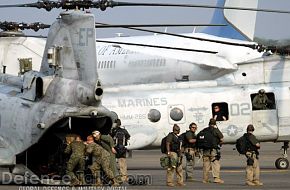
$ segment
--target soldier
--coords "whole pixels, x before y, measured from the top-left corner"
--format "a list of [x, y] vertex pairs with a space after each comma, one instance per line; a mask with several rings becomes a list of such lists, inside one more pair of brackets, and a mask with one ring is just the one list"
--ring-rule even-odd
[[[80, 136], [76, 136], [75, 140], [68, 144], [64, 152], [67, 154], [71, 154], [70, 158], [67, 164], [67, 172], [66, 170], [67, 175], [69, 175], [71, 179], [71, 184], [72, 186], [77, 185], [81, 185], [85, 184], [84, 174], [85, 164], [85, 151], [86, 147], [82, 140]], [[77, 167], [78, 166], [79, 177], [78, 179], [74, 173], [74, 171]]]
[[247, 138], [249, 142], [249, 146], [247, 151], [246, 154], [247, 159], [246, 176], [246, 184], [250, 186], [254, 186], [255, 185], [260, 186], [264, 184], [260, 182], [260, 170], [258, 158], [259, 153], [258, 150], [260, 148], [260, 144], [259, 142], [253, 133], [254, 129], [254, 126], [251, 124], [250, 123], [247, 127]]
[[116, 153], [117, 151], [116, 157], [118, 160], [120, 171], [121, 178], [123, 182], [127, 181], [127, 172], [126, 153], [127, 151], [126, 146], [127, 146], [130, 135], [126, 129], [122, 128], [121, 127], [121, 121], [122, 120], [118, 119], [116, 121], [116, 127], [112, 129], [112, 134], [113, 140], [114, 138]]
[[97, 186], [101, 186], [102, 184], [100, 176], [100, 169], [102, 168], [105, 173], [109, 179], [109, 180], [113, 182], [113, 185], [118, 185], [118, 184], [115, 179], [113, 172], [111, 169], [110, 164], [110, 153], [98, 144], [94, 142], [90, 142], [87, 146], [86, 152], [88, 153], [86, 154], [93, 154], [91, 155], [95, 158], [94, 159], [92, 166], [90, 166], [90, 168], [94, 177], [96, 178], [96, 184]]
[[173, 128], [173, 132], [169, 133], [166, 139], [166, 148], [168, 156], [170, 159], [170, 165], [167, 170], [167, 186], [169, 186], [173, 187], [174, 185], [173, 181], [174, 175], [174, 171], [176, 171], [177, 181], [177, 185], [180, 186], [185, 186], [185, 184], [183, 182], [183, 170], [182, 166], [181, 147], [180, 142], [178, 136], [178, 135], [180, 132], [180, 127], [176, 124], [174, 124]]
[[[214, 183], [224, 183], [224, 182], [220, 177], [220, 148], [218, 147], [223, 141], [223, 135], [220, 130], [216, 127], [216, 123], [215, 119], [210, 119], [209, 124], [209, 126], [202, 131], [205, 131], [204, 136], [208, 135], [210, 138], [209, 140], [211, 141], [211, 146], [207, 146], [210, 148], [205, 148], [201, 151], [203, 151], [203, 183], [209, 183], [209, 174], [210, 168], [212, 168], [212, 172], [214, 179]], [[203, 137], [206, 138], [208, 137]]]
[[265, 90], [264, 89], [260, 89], [258, 92], [258, 93], [254, 98], [252, 104], [253, 102], [253, 108], [256, 110], [264, 110], [268, 109], [270, 105], [272, 102], [270, 101], [265, 93]]
[[[114, 147], [114, 142], [113, 138], [109, 135], [103, 135], [98, 131], [93, 131], [92, 135], [93, 135], [94, 138], [96, 143], [100, 145], [106, 150], [110, 153], [110, 165], [115, 177], [118, 177], [118, 172], [116, 162], [116, 156], [115, 158], [116, 151]], [[121, 183], [121, 179], [118, 178], [118, 182]]]
[[191, 123], [189, 126], [189, 130], [186, 132], [185, 137], [186, 138], [185, 142], [186, 142], [184, 146], [185, 148], [184, 152], [186, 156], [186, 180], [189, 181], [193, 181], [193, 172], [195, 163], [196, 145], [196, 135], [195, 133], [197, 129], [197, 125], [195, 123]]

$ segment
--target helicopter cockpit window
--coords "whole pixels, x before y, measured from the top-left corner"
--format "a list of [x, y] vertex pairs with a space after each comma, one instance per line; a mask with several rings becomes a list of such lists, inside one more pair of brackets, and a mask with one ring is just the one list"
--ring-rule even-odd
[[212, 106], [212, 117], [217, 121], [224, 121], [228, 120], [229, 112], [228, 108], [228, 104], [224, 102], [219, 102], [221, 103], [213, 103]]
[[266, 92], [264, 89], [260, 89], [258, 92], [258, 93], [251, 94], [252, 110], [267, 110], [276, 109], [275, 98], [275, 97], [274, 93], [270, 92]]

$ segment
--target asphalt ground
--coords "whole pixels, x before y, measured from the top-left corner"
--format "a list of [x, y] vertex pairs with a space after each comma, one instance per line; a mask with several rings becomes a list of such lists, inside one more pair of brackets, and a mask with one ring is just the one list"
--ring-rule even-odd
[[217, 184], [213, 183], [205, 184], [202, 183], [202, 160], [196, 159], [194, 182], [186, 182], [186, 187], [166, 187], [166, 170], [160, 167], [159, 159], [162, 155], [159, 150], [143, 150], [133, 151], [133, 158], [127, 158], [129, 178], [141, 179], [145, 179], [150, 183], [147, 185], [130, 185], [126, 184], [118, 187], [112, 187], [106, 186], [102, 187], [86, 186], [71, 188], [67, 186], [22, 186], [4, 185], [0, 186], [0, 189], [15, 190], [94, 190], [122, 190], [145, 189], [200, 189], [204, 190], [219, 189], [230, 189], [234, 190], [245, 189], [290, 189], [290, 169], [284, 170], [279, 170], [275, 168], [275, 160], [283, 155], [281, 149], [282, 143], [262, 143], [262, 148], [260, 152], [261, 181], [265, 184], [261, 186], [250, 187], [245, 185], [245, 170], [246, 160], [244, 156], [240, 156], [236, 150], [233, 150], [234, 146], [232, 145], [225, 145], [222, 147], [221, 170], [221, 176], [225, 183], [223, 184]]

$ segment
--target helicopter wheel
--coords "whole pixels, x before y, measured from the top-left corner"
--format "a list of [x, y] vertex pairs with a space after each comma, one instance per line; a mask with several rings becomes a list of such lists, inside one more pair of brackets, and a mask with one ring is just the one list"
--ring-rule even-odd
[[285, 158], [279, 158], [275, 161], [275, 165], [277, 169], [288, 169], [289, 165], [289, 161]]

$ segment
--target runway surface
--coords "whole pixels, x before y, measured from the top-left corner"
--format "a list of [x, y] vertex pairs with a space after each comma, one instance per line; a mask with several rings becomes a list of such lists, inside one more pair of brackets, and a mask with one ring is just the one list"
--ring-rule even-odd
[[211, 189], [232, 189], [236, 190], [241, 189], [290, 189], [290, 170], [277, 170], [274, 164], [276, 159], [282, 155], [282, 151], [281, 149], [282, 143], [262, 143], [262, 148], [260, 152], [261, 180], [264, 184], [262, 187], [250, 187], [245, 185], [245, 160], [244, 156], [240, 156], [236, 150], [233, 150], [234, 146], [232, 145], [224, 145], [222, 148], [222, 155], [221, 162], [222, 166], [221, 171], [221, 176], [225, 183], [223, 184], [216, 184], [212, 183], [206, 184], [202, 184], [202, 161], [196, 159], [195, 182], [186, 182], [186, 187], [175, 187], [171, 188], [166, 186], [166, 170], [161, 168], [159, 163], [159, 159], [161, 156], [160, 150], [139, 150], [133, 152], [133, 157], [127, 159], [128, 167], [128, 172], [131, 177], [144, 178], [148, 179], [150, 184], [142, 186], [136, 186], [128, 185], [117, 187], [97, 187], [87, 186], [72, 188], [64, 186], [43, 186], [39, 187], [33, 186], [0, 186], [0, 189], [15, 190], [66, 190], [70, 189], [77, 190], [105, 190], [107, 189], [114, 190], [149, 189], [204, 189], [202, 190]]

